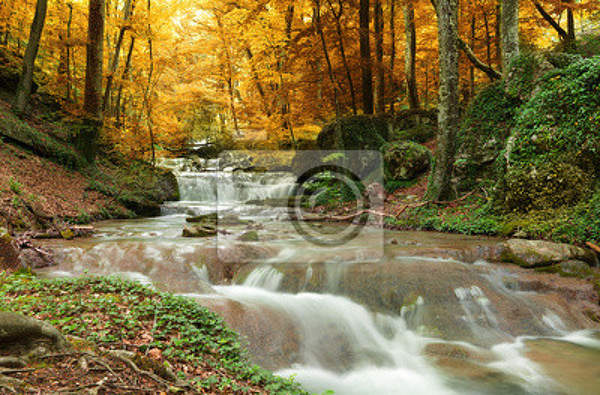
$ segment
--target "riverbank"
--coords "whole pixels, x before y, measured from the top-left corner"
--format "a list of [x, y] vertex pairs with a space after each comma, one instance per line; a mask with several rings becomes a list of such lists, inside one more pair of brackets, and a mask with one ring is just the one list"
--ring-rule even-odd
[[23, 119], [18, 118], [12, 111], [8, 103], [0, 99], [0, 207], [0, 227], [6, 227], [12, 232], [23, 232], [27, 230], [61, 230], [70, 224], [85, 224], [99, 220], [115, 218], [128, 218], [160, 214], [160, 205], [164, 200], [178, 200], [178, 190], [176, 181], [172, 174], [166, 171], [154, 168], [149, 164], [141, 161], [129, 160], [109, 150], [102, 152], [94, 164], [87, 164], [70, 143], [76, 130], [76, 124], [65, 120], [45, 107], [47, 103], [40, 102], [36, 110]]
[[[20, 380], [21, 384], [13, 380], [13, 388], [20, 391], [31, 389], [44, 392], [65, 391], [67, 387], [73, 391], [89, 388], [117, 393], [129, 393], [133, 387], [136, 393], [193, 393], [303, 393], [299, 386], [291, 380], [280, 378], [261, 368], [251, 364], [237, 334], [228, 328], [222, 318], [189, 299], [155, 291], [143, 285], [114, 278], [42, 279], [26, 274], [1, 274], [0, 279], [0, 311], [13, 311], [48, 322], [70, 338], [74, 348], [70, 352], [71, 363], [63, 371], [65, 359], [45, 356], [29, 359], [26, 366], [9, 373], [0, 372], [0, 387], [11, 381], [2, 381], [5, 376]], [[137, 362], [138, 369], [152, 374], [142, 374], [127, 363], [114, 361], [115, 351]], [[83, 367], [80, 359], [72, 359], [73, 355], [83, 357], [93, 351], [94, 355]], [[6, 356], [5, 348], [0, 348], [0, 356]], [[140, 375], [145, 377], [135, 382]]]

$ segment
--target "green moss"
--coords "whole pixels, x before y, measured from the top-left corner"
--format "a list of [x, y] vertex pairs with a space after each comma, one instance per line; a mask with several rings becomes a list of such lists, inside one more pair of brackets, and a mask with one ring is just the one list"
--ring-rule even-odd
[[392, 143], [385, 144], [380, 148], [383, 154], [384, 164], [384, 173], [386, 182], [393, 181], [408, 181], [416, 178], [425, 172], [430, 168], [431, 160], [431, 153], [427, 148], [419, 144], [409, 141], [401, 141]]
[[419, 125], [407, 129], [399, 130], [395, 130], [393, 134], [393, 138], [397, 140], [401, 140], [410, 141], [418, 143], [425, 143], [436, 137], [437, 129], [428, 125]]
[[455, 165], [455, 170], [459, 180], [459, 189], [464, 190], [470, 189], [483, 180], [494, 175], [494, 163], [503, 149], [510, 132], [514, 125], [517, 112], [521, 104], [521, 100], [512, 98], [505, 94], [503, 84], [499, 82], [490, 85], [482, 90], [469, 105], [457, 137], [458, 141], [458, 153]]
[[565, 163], [550, 163], [541, 164], [537, 166], [532, 165], [520, 167], [511, 167], [505, 176], [505, 183], [504, 206], [510, 210], [527, 211], [535, 209], [555, 208], [576, 203], [589, 195], [592, 183], [591, 178], [578, 167]]
[[[361, 150], [365, 149], [372, 150], [378, 150], [389, 138], [390, 130], [391, 126], [385, 117], [360, 115], [339, 119], [339, 127], [336, 121], [332, 122], [324, 127], [317, 137], [317, 144], [320, 149], [329, 150]], [[338, 126], [341, 131], [341, 136], [337, 136], [337, 132]]]

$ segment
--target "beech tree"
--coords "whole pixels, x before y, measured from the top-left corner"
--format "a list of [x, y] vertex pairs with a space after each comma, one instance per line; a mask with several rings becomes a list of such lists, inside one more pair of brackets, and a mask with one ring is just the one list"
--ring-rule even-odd
[[508, 72], [511, 61], [519, 55], [519, 0], [503, 0], [501, 15], [501, 32], [502, 54], [502, 64], [505, 75]]
[[89, 162], [94, 161], [96, 153], [96, 144], [99, 132], [102, 126], [102, 81], [103, 59], [104, 30], [105, 14], [105, 0], [89, 0], [88, 29], [86, 52], [86, 68], [84, 102], [84, 109], [87, 119], [85, 127], [83, 127], [78, 138], [78, 145], [80, 150]]
[[418, 92], [417, 88], [415, 60], [416, 58], [416, 33], [414, 15], [414, 8], [412, 0], [408, 0], [404, 8], [405, 32], [406, 45], [405, 54], [405, 70], [409, 107], [412, 109], [418, 109], [419, 105]]
[[30, 96], [32, 87], [34, 69], [39, 47], [40, 40], [45, 22], [47, 6], [47, 0], [37, 0], [35, 15], [31, 26], [28, 43], [24, 58], [22, 72], [16, 92], [15, 103], [15, 110], [20, 113], [24, 111], [27, 102]]
[[438, 113], [438, 141], [432, 177], [428, 187], [427, 196], [434, 200], [441, 200], [450, 198], [453, 193], [451, 183], [456, 147], [456, 138], [460, 123], [459, 104], [459, 40], [457, 33], [458, 0], [431, 0], [436, 9], [438, 24], [438, 40], [440, 67], [440, 79]]

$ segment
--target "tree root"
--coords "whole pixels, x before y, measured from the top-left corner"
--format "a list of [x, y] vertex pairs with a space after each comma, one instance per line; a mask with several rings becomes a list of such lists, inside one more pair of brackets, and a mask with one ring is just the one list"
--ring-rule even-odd
[[27, 365], [26, 361], [20, 358], [16, 357], [7, 356], [5, 357], [0, 357], [0, 367], [5, 368], [23, 368]]
[[18, 342], [34, 340], [44, 338], [51, 340], [53, 345], [59, 350], [63, 350], [67, 349], [69, 345], [61, 333], [48, 323], [31, 318], [18, 314], [10, 312], [0, 312], [0, 343], [18, 341]]

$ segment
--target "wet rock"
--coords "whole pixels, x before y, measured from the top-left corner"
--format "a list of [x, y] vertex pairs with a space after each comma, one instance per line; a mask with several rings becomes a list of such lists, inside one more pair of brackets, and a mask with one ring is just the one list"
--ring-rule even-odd
[[238, 240], [246, 242], [255, 242], [259, 241], [259, 236], [257, 231], [253, 230], [245, 232], [238, 237]]
[[182, 236], [185, 237], [192, 238], [211, 237], [216, 235], [217, 231], [215, 227], [206, 226], [202, 225], [198, 225], [194, 226], [187, 226], [183, 229]]
[[505, 262], [516, 264], [523, 267], [536, 267], [547, 266], [564, 261], [573, 260], [581, 260], [593, 264], [595, 261], [595, 257], [592, 252], [572, 245], [555, 243], [537, 240], [511, 239], [504, 243], [504, 249], [501, 254], [501, 260]]
[[17, 268], [19, 264], [18, 258], [19, 254], [13, 243], [13, 239], [6, 229], [0, 227], [0, 270], [11, 269]]
[[29, 248], [21, 251], [19, 258], [20, 266], [23, 268], [32, 269], [36, 269], [48, 267], [56, 265], [56, 263], [53, 258], [51, 254], [42, 250], [38, 249]]
[[187, 217], [186, 220], [187, 223], [210, 223], [215, 224], [217, 221], [217, 213], [215, 212], [213, 213], [207, 214], [191, 217]]
[[552, 273], [556, 273], [564, 277], [572, 277], [585, 278], [592, 275], [593, 271], [591, 267], [586, 263], [581, 261], [575, 260], [568, 260], [555, 265], [540, 268], [536, 269], [541, 272]]

